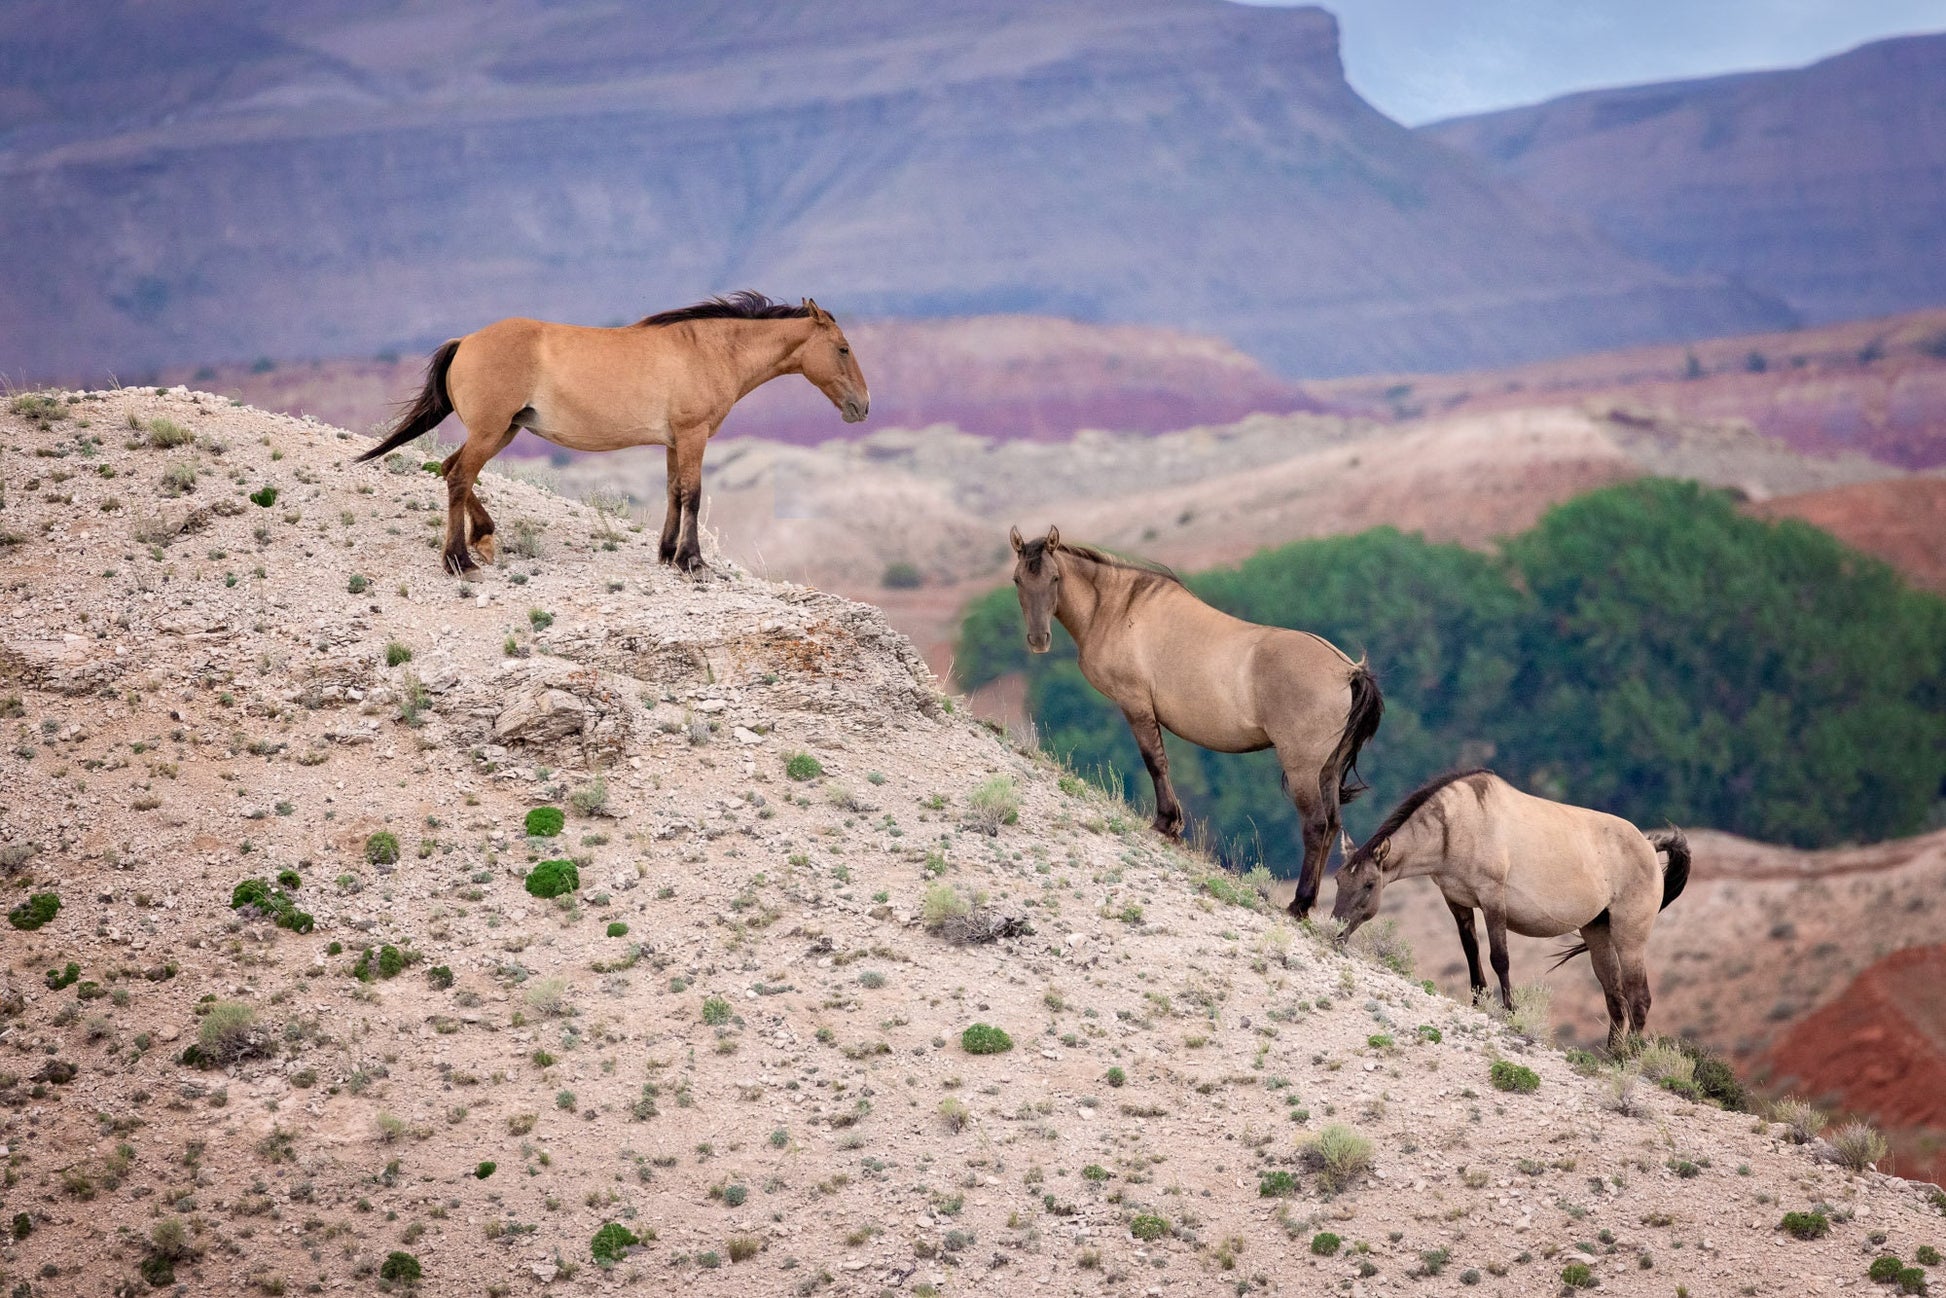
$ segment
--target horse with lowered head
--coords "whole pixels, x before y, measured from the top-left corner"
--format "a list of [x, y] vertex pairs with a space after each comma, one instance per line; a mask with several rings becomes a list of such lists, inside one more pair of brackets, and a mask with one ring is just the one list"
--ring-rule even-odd
[[1476, 908], [1485, 914], [1492, 963], [1503, 1005], [1512, 1007], [1506, 934], [1554, 938], [1578, 929], [1582, 942], [1564, 951], [1554, 968], [1585, 951], [1604, 992], [1610, 1023], [1608, 1048], [1618, 1050], [1627, 1034], [1644, 1034], [1651, 1002], [1645, 950], [1657, 915], [1682, 893], [1689, 873], [1690, 851], [1680, 828], [1645, 835], [1626, 820], [1603, 812], [1550, 801], [1520, 791], [1488, 770], [1465, 770], [1439, 776], [1408, 795], [1339, 871], [1333, 915], [1350, 933], [1377, 913], [1385, 885], [1400, 878], [1430, 875], [1438, 885], [1457, 924], [1474, 994], [1485, 990], [1473, 915]]
[[1363, 790], [1354, 770], [1358, 752], [1377, 730], [1382, 712], [1382, 696], [1370, 670], [1315, 634], [1243, 621], [1199, 601], [1168, 569], [1118, 558], [1097, 549], [1063, 542], [1052, 526], [1045, 537], [1027, 541], [1015, 527], [1010, 536], [1017, 558], [1014, 576], [1031, 652], [1044, 653], [1051, 647], [1051, 620], [1059, 621], [1077, 644], [1080, 670], [1089, 682], [1123, 711], [1153, 782], [1156, 806], [1153, 828], [1167, 837], [1179, 838], [1186, 818], [1169, 779], [1163, 729], [1206, 749], [1234, 754], [1274, 748], [1300, 821], [1305, 858], [1289, 912], [1302, 918], [1314, 903], [1339, 822], [1339, 808]]
[[808, 298], [796, 307], [746, 291], [649, 316], [628, 327], [592, 328], [513, 317], [441, 345], [430, 360], [423, 389], [377, 446], [356, 458], [369, 461], [437, 427], [448, 414], [457, 413], [467, 429], [467, 441], [440, 466], [450, 496], [443, 562], [449, 571], [462, 576], [478, 570], [471, 551], [492, 563], [494, 523], [473, 489], [478, 473], [525, 428], [570, 451], [605, 451], [646, 444], [667, 448], [667, 505], [659, 558], [690, 572], [702, 566], [698, 529], [704, 448], [738, 400], [772, 378], [799, 373], [825, 394], [849, 423], [866, 419], [871, 399], [863, 374], [836, 319]]

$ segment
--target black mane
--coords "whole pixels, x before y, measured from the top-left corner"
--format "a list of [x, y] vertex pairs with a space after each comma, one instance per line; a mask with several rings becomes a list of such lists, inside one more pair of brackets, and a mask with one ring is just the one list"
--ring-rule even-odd
[[811, 313], [807, 306], [788, 304], [774, 300], [755, 290], [744, 290], [714, 297], [688, 306], [652, 314], [636, 322], [638, 327], [661, 326], [702, 319], [741, 319], [758, 320], [808, 317]]
[[[1101, 565], [1181, 585], [1181, 578], [1170, 567], [1151, 561], [1116, 556], [1092, 546], [1064, 541], [1058, 542], [1058, 549]], [[1046, 552], [1046, 537], [1041, 537], [1027, 542], [1022, 547], [1021, 554], [1031, 572], [1037, 572]]]
[[1346, 859], [1347, 865], [1356, 860], [1368, 858], [1375, 847], [1396, 832], [1436, 794], [1450, 785], [1481, 775], [1491, 776], [1495, 773], [1486, 768], [1468, 768], [1451, 771], [1435, 776], [1414, 790], [1398, 803], [1375, 832]]

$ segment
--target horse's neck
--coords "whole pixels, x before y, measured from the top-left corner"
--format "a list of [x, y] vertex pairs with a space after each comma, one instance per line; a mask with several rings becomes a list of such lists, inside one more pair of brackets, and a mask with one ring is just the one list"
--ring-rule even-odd
[[1385, 878], [1388, 885], [1401, 879], [1435, 875], [1445, 860], [1439, 849], [1441, 835], [1437, 833], [1424, 815], [1416, 815], [1392, 834], [1392, 849], [1385, 867]]
[[797, 354], [814, 323], [807, 318], [793, 318], [753, 321], [743, 320], [725, 321], [726, 328], [719, 331], [724, 354], [735, 375], [738, 400], [770, 380], [801, 370]]
[[1097, 565], [1071, 555], [1059, 557], [1062, 577], [1060, 596], [1055, 610], [1055, 616], [1079, 646], [1084, 646], [1088, 630], [1099, 613], [1103, 598], [1103, 591], [1097, 579]]

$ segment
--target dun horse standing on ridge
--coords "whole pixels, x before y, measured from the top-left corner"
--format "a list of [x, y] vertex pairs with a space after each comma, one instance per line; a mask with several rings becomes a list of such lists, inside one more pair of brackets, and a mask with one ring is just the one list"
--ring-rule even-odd
[[1065, 544], [1052, 526], [1045, 537], [1026, 542], [1016, 527], [1010, 533], [1017, 560], [1014, 576], [1031, 652], [1046, 653], [1051, 646], [1051, 619], [1058, 619], [1077, 644], [1081, 673], [1124, 712], [1154, 785], [1157, 832], [1179, 838], [1185, 815], [1170, 783], [1163, 729], [1206, 749], [1235, 753], [1274, 748], [1301, 824], [1305, 858], [1290, 913], [1306, 915], [1319, 892], [1324, 866], [1339, 825], [1339, 807], [1363, 790], [1354, 770], [1358, 753], [1379, 727], [1383, 700], [1372, 672], [1315, 634], [1245, 622], [1199, 601], [1168, 569], [1120, 560], [1092, 547]]
[[866, 419], [870, 402], [866, 380], [836, 319], [809, 299], [795, 307], [746, 291], [646, 317], [630, 327], [595, 328], [508, 318], [441, 346], [430, 360], [423, 389], [380, 443], [357, 459], [369, 461], [436, 427], [455, 411], [467, 428], [467, 440], [441, 466], [450, 498], [443, 562], [459, 576], [477, 571], [470, 547], [492, 562], [494, 524], [473, 489], [478, 473], [523, 427], [570, 451], [603, 451], [657, 443], [667, 447], [668, 497], [659, 558], [690, 572], [702, 566], [698, 530], [704, 448], [736, 402], [760, 385], [785, 374], [801, 374], [828, 397], [849, 423]]
[[1475, 995], [1486, 989], [1472, 914], [1476, 907], [1485, 913], [1491, 960], [1503, 1005], [1512, 1008], [1507, 931], [1533, 937], [1556, 937], [1578, 929], [1583, 942], [1564, 951], [1554, 967], [1586, 951], [1605, 994], [1611, 1052], [1630, 1034], [1644, 1033], [1651, 1001], [1644, 954], [1656, 916], [1684, 891], [1691, 857], [1685, 836], [1675, 827], [1646, 836], [1627, 821], [1607, 813], [1561, 804], [1521, 792], [1488, 770], [1465, 770], [1437, 777], [1404, 798], [1367, 842], [1352, 852], [1339, 872], [1333, 917], [1347, 924], [1346, 935], [1377, 914], [1383, 888], [1396, 879], [1430, 874], [1443, 894], [1457, 924]]

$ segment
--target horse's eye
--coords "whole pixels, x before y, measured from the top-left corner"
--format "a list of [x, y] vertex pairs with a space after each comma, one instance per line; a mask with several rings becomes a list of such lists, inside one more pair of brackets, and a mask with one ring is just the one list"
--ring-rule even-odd
[[839, 354], [842, 356], [846, 356], [850, 355], [850, 350], [848, 346], [841, 345], [838, 349]]

